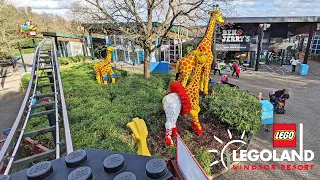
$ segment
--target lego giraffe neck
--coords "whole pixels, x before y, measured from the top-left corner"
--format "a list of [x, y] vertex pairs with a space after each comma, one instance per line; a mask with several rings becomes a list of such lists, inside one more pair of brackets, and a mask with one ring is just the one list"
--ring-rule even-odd
[[105, 61], [105, 62], [109, 62], [107, 63], [111, 62], [112, 56], [112, 51], [108, 51], [107, 54]]
[[207, 38], [208, 39], [210, 43], [210, 47], [211, 47], [213, 35], [215, 27], [216, 21], [215, 17], [213, 16], [211, 16], [211, 18], [207, 28], [206, 33], [204, 38]]

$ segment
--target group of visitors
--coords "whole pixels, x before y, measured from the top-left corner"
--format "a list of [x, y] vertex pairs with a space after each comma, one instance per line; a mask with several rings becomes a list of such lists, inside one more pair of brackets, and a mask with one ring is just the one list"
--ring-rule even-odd
[[[232, 75], [233, 77], [235, 73], [236, 74], [236, 78], [240, 78], [240, 71], [241, 71], [239, 66], [239, 62], [237, 59], [232, 65], [233, 71]], [[221, 75], [221, 65], [219, 61], [218, 62], [214, 62], [213, 64], [214, 74], [215, 76], [218, 71], [219, 75]]]

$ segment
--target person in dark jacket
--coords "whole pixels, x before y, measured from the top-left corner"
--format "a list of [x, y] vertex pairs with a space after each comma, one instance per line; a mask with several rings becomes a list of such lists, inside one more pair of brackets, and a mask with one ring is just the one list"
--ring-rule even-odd
[[278, 98], [283, 97], [281, 98], [289, 99], [289, 90], [285, 89], [281, 90], [279, 90], [274, 93], [275, 97]]

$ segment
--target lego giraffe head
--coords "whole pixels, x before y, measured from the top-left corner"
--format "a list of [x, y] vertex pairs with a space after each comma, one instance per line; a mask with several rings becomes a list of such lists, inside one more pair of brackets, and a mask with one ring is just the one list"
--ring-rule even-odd
[[195, 52], [196, 56], [195, 55], [196, 64], [202, 65], [200, 64], [205, 64], [206, 63], [208, 59], [206, 55], [202, 52], [197, 51]]
[[220, 24], [224, 24], [224, 19], [222, 17], [222, 13], [220, 9], [219, 10], [218, 5], [216, 5], [213, 11], [209, 11], [208, 14], [212, 16], [210, 17], [213, 18], [217, 21], [216, 22], [222, 23]]
[[108, 52], [112, 52], [116, 49], [112, 46], [108, 46], [107, 49]]

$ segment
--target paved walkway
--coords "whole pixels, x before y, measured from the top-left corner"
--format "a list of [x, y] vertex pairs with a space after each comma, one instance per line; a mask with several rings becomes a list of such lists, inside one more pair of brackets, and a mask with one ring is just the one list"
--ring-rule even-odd
[[[21, 76], [20, 76], [24, 71], [21, 61], [20, 59], [17, 63], [16, 71], [13, 70], [12, 66], [6, 67], [7, 68], [0, 67], [1, 74], [6, 74], [6, 77], [4, 77], [0, 78], [0, 134], [1, 132], [0, 137], [4, 129], [12, 127], [13, 124], [20, 109], [24, 96], [25, 93], [22, 93], [20, 87], [20, 82]], [[31, 71], [33, 59], [33, 54], [27, 54], [23, 56], [26, 64], [27, 70], [29, 73]]]
[[[286, 88], [290, 89], [290, 98], [286, 103], [286, 114], [276, 114], [275, 116], [274, 123], [282, 123], [286, 124], [291, 123], [297, 124], [297, 151], [299, 147], [299, 123], [303, 123], [304, 129], [304, 149], [312, 150], [315, 154], [315, 159], [307, 164], [314, 164], [314, 169], [307, 171], [292, 170], [290, 171], [277, 170], [273, 171], [257, 171], [234, 170], [230, 170], [221, 176], [216, 178], [220, 180], [229, 179], [237, 179], [235, 180], [248, 179], [282, 179], [286, 180], [301, 179], [320, 179], [320, 130], [319, 132], [320, 126], [320, 97], [319, 99], [320, 87], [320, 63], [312, 62], [311, 63], [309, 76], [301, 76], [294, 74], [288, 73], [260, 71], [261, 72], [247, 71], [240, 74], [240, 79], [236, 79], [230, 76], [230, 82], [237, 85], [241, 88], [245, 89], [252, 93], [257, 94], [259, 91], [262, 92], [264, 97], [268, 99], [268, 94], [275, 90]], [[260, 151], [263, 149], [273, 150], [272, 139], [272, 126], [268, 126], [271, 128], [271, 132], [265, 132], [263, 127], [260, 131], [252, 140], [249, 149], [256, 149]], [[260, 161], [256, 162], [252, 162], [240, 163], [243, 165], [257, 164], [255, 165], [275, 164], [279, 167], [279, 162], [265, 162]], [[297, 161], [291, 163], [285, 162], [283, 163], [292, 164], [307, 163]], [[279, 154], [284, 150], [278, 148]], [[214, 76], [215, 81], [220, 77]]]

